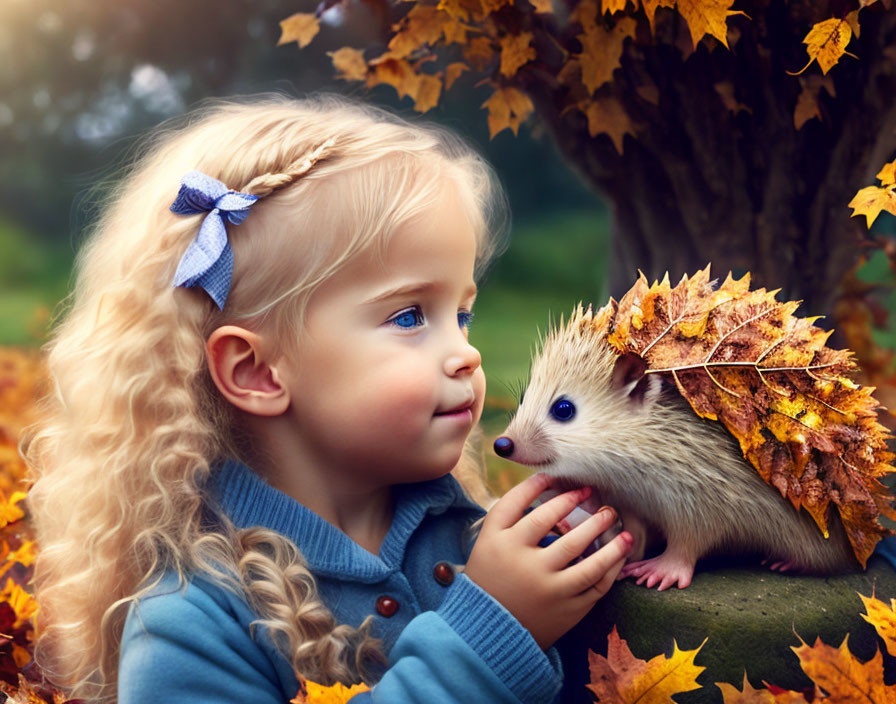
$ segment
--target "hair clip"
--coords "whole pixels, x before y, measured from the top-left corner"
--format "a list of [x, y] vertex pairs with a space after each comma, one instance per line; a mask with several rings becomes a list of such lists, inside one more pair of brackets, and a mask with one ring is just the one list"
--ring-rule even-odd
[[184, 175], [179, 193], [170, 207], [171, 212], [184, 215], [207, 212], [198, 233], [181, 258], [173, 280], [173, 285], [187, 287], [199, 286], [205, 290], [222, 311], [231, 286], [233, 267], [233, 253], [227, 236], [225, 220], [237, 226], [244, 221], [252, 204], [258, 200], [259, 196], [231, 191], [221, 182], [199, 171], [193, 170]]

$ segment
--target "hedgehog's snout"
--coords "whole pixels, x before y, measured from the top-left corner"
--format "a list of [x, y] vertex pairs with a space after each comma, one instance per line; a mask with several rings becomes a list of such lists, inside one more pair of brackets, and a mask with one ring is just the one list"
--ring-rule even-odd
[[509, 437], [501, 436], [496, 439], [494, 443], [494, 449], [497, 455], [507, 458], [511, 456], [514, 450], [514, 443]]

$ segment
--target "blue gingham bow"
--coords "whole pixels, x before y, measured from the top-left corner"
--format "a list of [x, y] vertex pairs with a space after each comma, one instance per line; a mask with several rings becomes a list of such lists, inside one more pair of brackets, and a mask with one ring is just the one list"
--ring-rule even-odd
[[222, 311], [231, 285], [233, 268], [233, 253], [227, 237], [225, 219], [236, 226], [242, 223], [248, 214], [249, 207], [260, 197], [230, 190], [221, 182], [199, 171], [193, 170], [184, 175], [178, 195], [170, 207], [171, 212], [184, 215], [208, 212], [195, 239], [191, 242], [181, 259], [173, 280], [173, 285], [188, 287], [199, 286], [204, 288]]

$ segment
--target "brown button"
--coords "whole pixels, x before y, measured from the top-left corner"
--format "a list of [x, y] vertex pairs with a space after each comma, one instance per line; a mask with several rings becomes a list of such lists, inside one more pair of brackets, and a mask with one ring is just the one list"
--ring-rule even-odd
[[381, 615], [388, 618], [394, 615], [397, 611], [399, 607], [398, 601], [389, 596], [383, 595], [378, 598], [376, 604], [376, 610]]
[[444, 586], [450, 585], [454, 579], [454, 571], [452, 566], [448, 563], [443, 561], [436, 564], [433, 571], [433, 574], [436, 581]]

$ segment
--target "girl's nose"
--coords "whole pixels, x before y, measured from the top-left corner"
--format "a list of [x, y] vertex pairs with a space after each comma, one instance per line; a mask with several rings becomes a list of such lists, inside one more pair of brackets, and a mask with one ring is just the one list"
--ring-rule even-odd
[[473, 372], [481, 366], [481, 356], [477, 348], [471, 345], [467, 339], [463, 338], [460, 347], [454, 351], [446, 358], [445, 365], [446, 374], [453, 376], [464, 373], [469, 374]]

